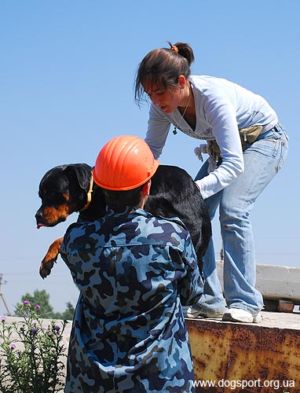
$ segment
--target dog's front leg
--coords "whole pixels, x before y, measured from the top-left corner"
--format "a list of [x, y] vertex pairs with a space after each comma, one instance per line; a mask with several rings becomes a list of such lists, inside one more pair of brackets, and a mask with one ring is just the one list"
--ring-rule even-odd
[[40, 275], [43, 279], [48, 276], [51, 272], [53, 265], [57, 258], [59, 254], [61, 245], [63, 241], [63, 237], [56, 239], [50, 246], [46, 254], [41, 263], [39, 273], [40, 271]]

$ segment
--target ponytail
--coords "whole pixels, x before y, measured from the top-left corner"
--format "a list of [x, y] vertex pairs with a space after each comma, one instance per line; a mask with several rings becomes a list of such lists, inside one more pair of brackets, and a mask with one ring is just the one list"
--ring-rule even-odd
[[194, 59], [194, 54], [192, 48], [186, 43], [179, 42], [175, 44], [169, 43], [170, 47], [166, 48], [155, 49], [149, 52], [143, 59], [139, 65], [136, 76], [135, 85], [135, 101], [139, 104], [145, 92], [145, 87], [156, 85], [165, 89], [170, 86], [177, 86], [179, 75], [184, 75], [187, 79], [191, 74], [190, 66]]
[[174, 43], [176, 44], [170, 44], [172, 43], [168, 42], [171, 50], [179, 55], [183, 56], [187, 61], [189, 66], [191, 65], [191, 64], [194, 60], [194, 54], [192, 49], [189, 44], [180, 42]]

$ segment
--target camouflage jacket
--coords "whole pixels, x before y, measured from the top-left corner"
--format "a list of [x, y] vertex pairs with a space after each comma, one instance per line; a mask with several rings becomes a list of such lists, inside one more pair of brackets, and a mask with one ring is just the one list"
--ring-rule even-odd
[[110, 393], [195, 392], [192, 383], [194, 377], [189, 342], [181, 305], [188, 305], [197, 301], [202, 294], [203, 286], [198, 269], [195, 252], [189, 234], [179, 219], [171, 219], [157, 218], [141, 209], [131, 212], [127, 211], [120, 213], [109, 211], [105, 217], [94, 222], [73, 224], [68, 228], [61, 251], [62, 257], [69, 268], [80, 293], [75, 313], [69, 346], [68, 365], [65, 392]]

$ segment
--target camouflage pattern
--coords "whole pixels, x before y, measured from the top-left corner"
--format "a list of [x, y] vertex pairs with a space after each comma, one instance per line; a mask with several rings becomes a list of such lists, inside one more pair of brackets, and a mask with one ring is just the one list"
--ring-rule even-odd
[[69, 346], [68, 365], [65, 392], [70, 393], [84, 392], [89, 393], [123, 393], [194, 392], [192, 385], [194, 378], [189, 342], [181, 305], [189, 305], [195, 303], [202, 294], [203, 286], [197, 265], [196, 256], [189, 234], [179, 219], [156, 218], [141, 209], [119, 213], [109, 211], [104, 218], [88, 223], [77, 223], [70, 226], [65, 236], [61, 251], [62, 256], [69, 268], [80, 293], [75, 313]]

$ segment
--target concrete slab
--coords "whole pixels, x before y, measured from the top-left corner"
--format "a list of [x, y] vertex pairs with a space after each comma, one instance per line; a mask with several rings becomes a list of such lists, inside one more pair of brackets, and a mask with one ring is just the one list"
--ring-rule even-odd
[[[265, 265], [261, 264], [256, 266], [257, 280], [257, 287], [260, 291], [265, 299], [280, 299], [291, 300], [295, 302], [295, 304], [300, 304], [300, 268], [296, 267], [281, 266], [275, 265]], [[217, 265], [219, 279], [222, 284], [223, 282], [223, 262], [219, 261]]]

